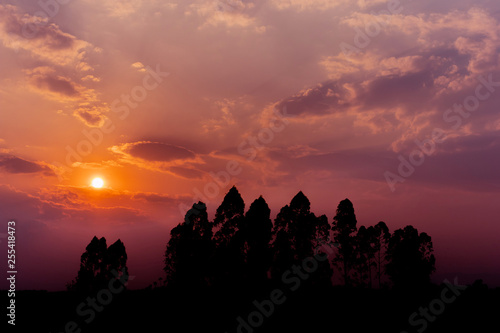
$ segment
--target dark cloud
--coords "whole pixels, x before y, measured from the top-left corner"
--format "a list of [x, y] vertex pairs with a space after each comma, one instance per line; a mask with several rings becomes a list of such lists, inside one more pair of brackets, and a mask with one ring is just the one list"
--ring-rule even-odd
[[90, 110], [81, 108], [82, 109], [75, 110], [74, 115], [81, 120], [87, 125], [93, 127], [101, 126], [103, 123], [105, 119], [103, 115], [98, 111], [94, 110]]
[[278, 103], [277, 108], [281, 110], [286, 106], [286, 112], [291, 115], [310, 114], [315, 114], [320, 115], [346, 108], [348, 105], [346, 99], [348, 92], [342, 85], [337, 82], [331, 81], [326, 81], [328, 82], [321, 83], [312, 88], [306, 89], [293, 96], [286, 98]]
[[45, 75], [38, 75], [33, 77], [31, 81], [38, 88], [42, 90], [48, 90], [55, 93], [65, 95], [63, 96], [73, 97], [78, 95], [77, 85], [69, 79], [64, 77], [59, 76]]
[[40, 164], [36, 162], [31, 162], [12, 155], [0, 155], [0, 167], [4, 172], [16, 174], [29, 173], [42, 173], [45, 175], [54, 175], [53, 171], [48, 167], [44, 165]]
[[400, 105], [418, 105], [419, 101], [429, 100], [434, 96], [433, 83], [433, 78], [430, 72], [425, 72], [412, 73], [402, 76], [398, 75], [394, 75], [378, 78], [369, 83], [364, 91], [358, 96], [358, 101], [368, 108], [391, 108]]

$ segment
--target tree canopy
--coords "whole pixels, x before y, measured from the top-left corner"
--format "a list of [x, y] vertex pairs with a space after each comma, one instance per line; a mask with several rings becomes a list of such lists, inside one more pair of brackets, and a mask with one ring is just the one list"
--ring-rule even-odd
[[124, 275], [128, 276], [127, 255], [123, 242], [119, 239], [107, 248], [105, 237], [98, 239], [95, 235], [87, 246], [85, 251], [81, 257], [80, 268], [76, 278], [68, 285], [67, 289], [87, 294], [96, 292], [99, 290], [107, 287], [108, 283], [112, 278]]

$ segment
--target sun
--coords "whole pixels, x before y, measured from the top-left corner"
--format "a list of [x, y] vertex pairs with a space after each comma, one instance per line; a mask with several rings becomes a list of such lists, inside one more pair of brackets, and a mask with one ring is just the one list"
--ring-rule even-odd
[[102, 178], [97, 177], [92, 180], [91, 186], [95, 188], [102, 188], [104, 186], [104, 182]]

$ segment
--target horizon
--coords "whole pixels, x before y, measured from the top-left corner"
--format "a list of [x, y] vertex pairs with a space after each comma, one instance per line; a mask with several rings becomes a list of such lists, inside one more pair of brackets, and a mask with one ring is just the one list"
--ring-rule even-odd
[[[105, 237], [109, 244], [120, 238], [127, 250], [129, 273], [135, 277], [128, 288], [141, 290], [163, 275], [163, 258], [172, 228], [182, 221], [187, 210], [198, 200], [207, 204], [210, 221], [232, 185], [237, 186], [247, 209], [261, 194], [271, 208], [271, 220], [300, 190], [306, 195], [316, 216], [326, 215], [330, 226], [338, 203], [347, 197], [354, 205], [358, 228], [384, 221], [392, 232], [410, 225], [432, 237], [437, 270], [430, 277], [436, 285], [456, 277], [462, 285], [481, 279], [490, 287], [500, 287], [500, 267], [495, 264], [500, 256], [500, 209], [500, 124], [498, 107], [500, 100], [500, 4], [491, 0], [475, 1], [343, 0], [243, 1], [235, 0], [150, 2], [124, 1], [47, 1], [9, 0], [0, 5], [0, 106], [3, 120], [0, 127], [0, 253], [7, 253], [7, 221], [16, 221], [17, 290], [60, 291], [76, 276], [81, 256], [92, 237]], [[0, 290], [8, 290], [8, 281], [0, 282]]]

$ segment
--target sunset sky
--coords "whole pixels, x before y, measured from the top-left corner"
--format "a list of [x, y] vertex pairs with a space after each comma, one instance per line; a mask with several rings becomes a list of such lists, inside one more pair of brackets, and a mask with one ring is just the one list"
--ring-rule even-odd
[[[144, 288], [162, 275], [163, 256], [171, 228], [183, 220], [185, 209], [198, 199], [207, 203], [211, 217], [231, 186], [236, 185], [248, 207], [261, 194], [271, 207], [273, 217], [301, 189], [310, 200], [314, 214], [326, 214], [331, 224], [338, 201], [348, 197], [354, 204], [359, 226], [385, 221], [392, 231], [410, 224], [433, 237], [437, 270], [432, 279], [437, 283], [459, 276], [458, 282], [469, 283], [480, 277], [491, 286], [500, 286], [500, 55], [500, 3], [496, 0], [400, 0], [277, 0], [257, 1], [65, 0], [1, 0], [0, 13], [0, 226], [6, 232], [9, 219], [17, 222], [18, 289], [62, 290], [77, 274], [81, 254], [94, 235], [107, 238], [108, 245], [120, 238], [126, 246], [130, 274], [136, 276], [129, 288]], [[90, 186], [95, 176], [105, 180], [101, 190]], [[1, 253], [7, 253], [5, 234], [0, 243]], [[0, 290], [7, 286], [4, 278]]]

